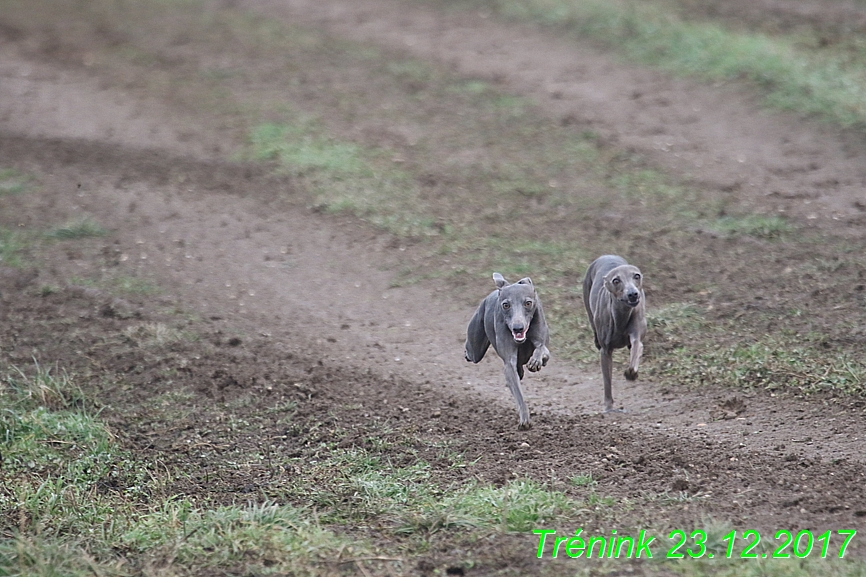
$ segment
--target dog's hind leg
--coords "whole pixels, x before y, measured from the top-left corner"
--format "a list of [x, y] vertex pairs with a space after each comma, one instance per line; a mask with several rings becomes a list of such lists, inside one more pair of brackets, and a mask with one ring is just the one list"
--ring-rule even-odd
[[531, 428], [529, 411], [523, 398], [520, 386], [520, 377], [518, 372], [517, 357], [517, 351], [510, 358], [504, 362], [504, 372], [507, 385], [518, 406], [519, 420], [518, 427], [521, 431]]
[[486, 300], [483, 300], [470, 321], [467, 330], [467, 337], [464, 355], [467, 361], [475, 363], [480, 362], [483, 358], [490, 345], [490, 342], [485, 331], [485, 327], [484, 323], [485, 319]]

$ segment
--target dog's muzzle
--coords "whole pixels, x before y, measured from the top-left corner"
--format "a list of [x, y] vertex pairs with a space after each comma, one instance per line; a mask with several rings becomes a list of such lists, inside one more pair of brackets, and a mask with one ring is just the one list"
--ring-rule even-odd
[[519, 344], [524, 342], [526, 340], [529, 327], [529, 322], [525, 325], [518, 325], [510, 327], [514, 341]]

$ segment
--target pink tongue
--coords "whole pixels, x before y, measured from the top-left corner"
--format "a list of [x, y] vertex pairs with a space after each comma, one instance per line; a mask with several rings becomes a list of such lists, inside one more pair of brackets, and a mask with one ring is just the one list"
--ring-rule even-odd
[[523, 339], [525, 336], [525, 332], [516, 332], [512, 334], [514, 334], [514, 338], [518, 339]]

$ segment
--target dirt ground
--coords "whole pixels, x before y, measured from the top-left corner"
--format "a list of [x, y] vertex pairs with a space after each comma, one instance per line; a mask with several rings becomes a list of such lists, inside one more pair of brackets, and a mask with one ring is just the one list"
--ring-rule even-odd
[[[611, 519], [602, 510], [591, 511], [590, 526], [686, 527], [711, 517], [744, 529], [838, 529], [861, 526], [866, 515], [866, 403], [861, 399], [735, 391], [714, 386], [686, 391], [645, 379], [619, 386], [617, 400], [630, 412], [600, 415], [600, 378], [595, 370], [559, 359], [525, 382], [534, 428], [518, 433], [514, 409], [493, 358], [473, 367], [461, 358], [465, 324], [487, 285], [455, 298], [447, 284], [429, 280], [403, 287], [394, 281], [399, 267], [417, 257], [414, 247], [345, 216], [323, 215], [294, 200], [293, 180], [265, 166], [226, 161], [244, 140], [236, 127], [149, 93], [147, 86], [125, 83], [87, 63], [88, 53], [52, 48], [52, 35], [0, 25], [0, 165], [38, 176], [36, 191], [0, 199], [3, 225], [28, 230], [89, 214], [112, 233], [103, 238], [57, 244], [40, 252], [38, 265], [0, 268], [0, 359], [21, 367], [37, 356], [81, 375], [117, 375], [99, 387], [105, 415], [129, 448], [189, 475], [175, 480], [173, 490], [212, 503], [244, 502], [254, 494], [279, 498], [280, 481], [292, 470], [252, 463], [251, 454], [267, 454], [268, 463], [294, 458], [316, 459], [313, 447], [333, 434], [330, 424], [353, 432], [339, 442], [364, 446], [364, 429], [373, 421], [390, 423], [395, 437], [420, 431], [478, 462], [470, 469], [452, 469], [451, 480], [479, 479], [500, 484], [517, 476], [550, 481], [562, 491], [576, 491], [561, 480], [591, 471], [601, 493], [617, 498], [686, 493], [691, 499], [675, 504], [660, 501]], [[437, 11], [428, 5], [387, 0], [239, 1], [234, 6], [448, 65], [459, 75], [489, 79], [509, 91], [532, 98], [548, 116], [596, 132], [610, 145], [634, 151], [695, 185], [731, 198], [738, 206], [790, 215], [817, 237], [832, 232], [862, 247], [866, 222], [864, 144], [862, 137], [789, 114], [765, 111], [742, 87], [701, 85], [625, 64], [595, 47], [497, 20], [484, 13]], [[534, 539], [515, 537], [485, 550], [475, 574], [491, 574], [506, 568], [525, 574], [534, 571]], [[106, 279], [134, 277], [161, 289], [119, 295], [79, 281], [101, 275]], [[461, 561], [461, 552], [450, 544], [418, 564], [418, 573]], [[265, 409], [287, 401], [297, 402], [297, 427], [289, 428]], [[153, 344], [152, 328], [168, 325], [200, 338]], [[862, 262], [845, 273], [846, 298], [862, 300]], [[150, 403], [180, 390], [185, 394], [169, 421]], [[819, 295], [789, 286], [791, 298], [816, 303], [837, 289], [830, 280]], [[676, 257], [664, 242], [643, 249], [655, 263]], [[849, 337], [862, 345], [865, 330], [861, 305]], [[792, 252], [767, 250], [766, 260], [781, 270]], [[659, 268], [656, 293], [674, 289], [678, 270], [664, 279]], [[237, 434], [232, 418], [256, 423], [257, 434]], [[725, 252], [725, 239], [704, 239], [706, 250]], [[441, 457], [420, 445], [418, 455], [435, 467]], [[705, 255], [697, 275], [713, 273]], [[854, 543], [849, 554], [863, 556], [864, 546]], [[718, 420], [720, 406], [736, 414]], [[744, 298], [731, 286], [730, 302]], [[410, 458], [395, 449], [394, 460]]]

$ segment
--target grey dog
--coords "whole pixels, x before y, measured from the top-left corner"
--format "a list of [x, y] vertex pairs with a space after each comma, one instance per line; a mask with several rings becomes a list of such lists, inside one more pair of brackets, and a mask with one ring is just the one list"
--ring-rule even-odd
[[491, 344], [504, 363], [504, 372], [507, 385], [517, 403], [519, 416], [518, 429], [530, 429], [530, 415], [521, 392], [520, 383], [524, 375], [524, 364], [529, 371], [539, 371], [549, 361], [549, 331], [541, 304], [531, 279], [527, 277], [509, 285], [500, 273], [493, 273], [493, 279], [497, 289], [490, 293], [479, 305], [468, 325], [465, 352], [466, 360], [475, 363], [480, 362]]
[[604, 407], [606, 412], [613, 411], [612, 380], [612, 354], [615, 349], [626, 347], [630, 349], [629, 365], [623, 376], [629, 380], [637, 380], [639, 364], [643, 349], [642, 340], [646, 332], [645, 297], [642, 287], [642, 275], [640, 270], [621, 257], [613, 255], [603, 255], [590, 264], [583, 282], [583, 299], [594, 334], [596, 346], [600, 352], [602, 373], [604, 385]]

